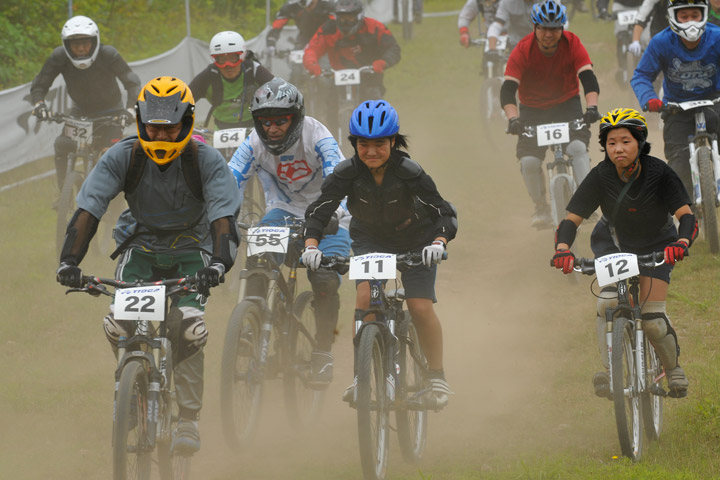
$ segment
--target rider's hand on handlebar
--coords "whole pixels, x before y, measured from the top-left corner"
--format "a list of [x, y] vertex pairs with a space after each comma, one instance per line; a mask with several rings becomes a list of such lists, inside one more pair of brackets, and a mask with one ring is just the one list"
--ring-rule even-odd
[[688, 249], [689, 247], [687, 243], [683, 241], [678, 241], [670, 244], [665, 248], [664, 253], [664, 258], [666, 263], [673, 265], [678, 261], [683, 260], [684, 256], [688, 255]]
[[42, 121], [50, 119], [51, 115], [44, 101], [39, 101], [35, 106], [32, 112], [33, 115]]
[[506, 133], [514, 135], [519, 135], [522, 131], [522, 125], [520, 119], [517, 117], [513, 117], [508, 120], [508, 127], [506, 131]]
[[612, 15], [606, 10], [608, 9], [601, 9], [598, 14], [598, 17], [604, 20], [612, 20]]
[[56, 280], [61, 284], [73, 288], [78, 288], [82, 287], [82, 270], [76, 265], [65, 262], [61, 262], [56, 272]]
[[221, 283], [223, 276], [225, 272], [225, 268], [223, 264], [218, 262], [216, 262], [197, 271], [196, 275], [198, 292], [205, 297], [210, 297], [210, 288], [217, 286]]
[[575, 261], [575, 257], [573, 253], [568, 249], [560, 249], [555, 252], [551, 262], [554, 267], [562, 270], [564, 274], [572, 273]]
[[470, 39], [469, 30], [467, 27], [462, 27], [460, 30], [460, 43], [462, 47], [468, 48], [470, 43]]
[[436, 240], [430, 245], [423, 248], [422, 255], [422, 261], [425, 266], [430, 267], [435, 264], [439, 264], [442, 259], [443, 254], [446, 250], [445, 243], [440, 240]]
[[386, 61], [382, 59], [377, 59], [379, 60], [375, 60], [372, 64], [373, 71], [376, 73], [383, 73], [387, 66], [387, 62]]
[[654, 112], [656, 113], [661, 111], [663, 106], [663, 102], [660, 99], [656, 98], [652, 98], [654, 99], [650, 99], [643, 107], [643, 110], [646, 111]]
[[628, 46], [628, 50], [635, 56], [640, 58], [642, 51], [642, 47], [639, 41], [634, 41]]
[[322, 69], [320, 65], [318, 64], [311, 64], [313, 65], [308, 65], [306, 68], [311, 75], [316, 76], [320, 76], [322, 73]]
[[602, 118], [598, 110], [598, 106], [588, 106], [583, 116], [583, 121], [588, 125], [596, 122]]
[[302, 263], [311, 271], [316, 271], [320, 266], [323, 256], [322, 251], [315, 246], [309, 245], [311, 246], [306, 246], [301, 258]]

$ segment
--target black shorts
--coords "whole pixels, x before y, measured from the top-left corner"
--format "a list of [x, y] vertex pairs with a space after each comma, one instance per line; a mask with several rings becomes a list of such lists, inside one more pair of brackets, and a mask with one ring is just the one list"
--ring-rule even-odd
[[[401, 280], [405, 293], [405, 298], [424, 298], [432, 300], [433, 304], [437, 302], [434, 289], [437, 266], [427, 267], [423, 265], [417, 267], [401, 269]], [[359, 239], [352, 242], [353, 255], [362, 255], [370, 253], [408, 253], [408, 251], [397, 252], [397, 250], [385, 248], [381, 245], [373, 243], [366, 239]], [[367, 282], [369, 280], [356, 280], [356, 286], [363, 282]], [[419, 253], [422, 250], [415, 250]]]

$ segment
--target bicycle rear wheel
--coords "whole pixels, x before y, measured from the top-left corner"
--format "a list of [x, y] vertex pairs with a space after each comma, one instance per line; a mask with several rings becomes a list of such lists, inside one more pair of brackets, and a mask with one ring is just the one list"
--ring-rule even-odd
[[316, 326], [314, 309], [312, 305], [313, 297], [313, 291], [304, 291], [296, 298], [293, 308], [293, 313], [298, 321], [292, 320], [287, 337], [287, 341], [284, 358], [283, 383], [286, 408], [291, 425], [299, 430], [314, 424], [320, 413], [325, 390], [311, 389], [308, 385], [311, 366], [311, 354], [315, 347], [315, 340]]
[[658, 439], [662, 430], [663, 400], [663, 396], [652, 392], [660, 393], [663, 389], [661, 383], [661, 377], [663, 372], [663, 368], [659, 359], [651, 343], [644, 337], [644, 350], [646, 370], [646, 379], [645, 381], [646, 391], [642, 392], [642, 410], [644, 422], [644, 426], [648, 440], [653, 441]]
[[360, 455], [363, 475], [366, 480], [383, 480], [386, 470], [389, 439], [389, 418], [385, 385], [384, 352], [382, 335], [380, 329], [376, 325], [368, 324], [361, 329], [357, 355], [357, 401], [356, 406], [357, 412]]
[[259, 365], [262, 317], [261, 311], [255, 303], [244, 299], [235, 308], [229, 320], [222, 355], [220, 386], [221, 414], [223, 422], [223, 430], [226, 440], [231, 447], [238, 448], [247, 444], [254, 434], [260, 413], [263, 387], [262, 373]]
[[[406, 400], [424, 389], [424, 378], [423, 374], [427, 369], [427, 362], [421, 350], [415, 327], [411, 320], [409, 312], [404, 312], [405, 320], [399, 325], [398, 334], [400, 341], [398, 360], [400, 371], [398, 379], [398, 397]], [[428, 410], [417, 410], [397, 409], [395, 413], [400, 447], [405, 460], [412, 463], [419, 461], [423, 455], [427, 439], [428, 419]]]
[[642, 428], [642, 403], [640, 393], [638, 389], [637, 368], [634, 355], [635, 351], [635, 341], [633, 329], [627, 318], [619, 317], [613, 322], [611, 364], [614, 407], [616, 422], [621, 450], [624, 456], [636, 461], [641, 457], [643, 437]]
[[717, 197], [717, 189], [715, 181], [711, 151], [709, 147], [705, 146], [697, 149], [697, 157], [700, 180], [702, 207], [702, 228], [711, 253], [718, 253], [720, 250], [720, 239], [718, 235], [718, 230], [717, 207], [716, 201]]
[[147, 418], [146, 414], [148, 405], [148, 376], [144, 365], [138, 361], [130, 361], [122, 369], [115, 401], [115, 415], [113, 429], [113, 480], [126, 480], [131, 479], [146, 480], [150, 479], [151, 457], [151, 450], [149, 444]]
[[76, 171], [69, 171], [66, 177], [57, 204], [56, 242], [56, 251], [57, 257], [59, 257], [64, 243], [67, 226], [72, 216], [76, 210], [76, 206], [75, 199], [83, 183], [83, 178], [80, 172]]

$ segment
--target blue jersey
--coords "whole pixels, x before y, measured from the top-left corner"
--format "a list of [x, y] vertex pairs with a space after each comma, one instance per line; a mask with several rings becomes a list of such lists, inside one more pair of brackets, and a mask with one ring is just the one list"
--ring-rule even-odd
[[652, 84], [660, 72], [664, 73], [663, 87], [665, 95], [662, 102], [680, 102], [703, 99], [713, 99], [719, 96], [720, 88], [720, 27], [708, 23], [699, 43], [695, 49], [691, 50], [685, 47], [680, 37], [668, 27], [652, 38], [635, 71], [631, 81], [631, 85], [641, 106], [646, 105], [649, 100], [658, 97]]

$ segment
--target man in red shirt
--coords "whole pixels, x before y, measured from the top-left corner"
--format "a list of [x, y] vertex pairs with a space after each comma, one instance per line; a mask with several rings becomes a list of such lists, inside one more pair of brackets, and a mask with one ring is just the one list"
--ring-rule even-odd
[[[547, 146], [539, 147], [536, 138], [528, 138], [521, 135], [524, 125], [536, 125], [584, 119], [586, 127], [578, 131], [570, 131], [570, 141], [565, 147], [565, 152], [571, 157], [575, 181], [578, 185], [591, 169], [587, 147], [590, 136], [588, 125], [600, 119], [597, 107], [599, 87], [588, 53], [577, 36], [564, 30], [566, 19], [565, 7], [552, 0], [547, 0], [543, 3], [534, 5], [531, 16], [535, 31], [522, 39], [510, 54], [500, 95], [501, 104], [509, 121], [507, 133], [519, 135], [516, 153], [521, 165], [521, 170], [529, 195], [536, 205], [531, 225], [537, 228], [552, 228], [553, 224], [545, 193], [545, 181], [542, 164]], [[579, 94], [579, 81], [583, 86], [587, 107], [584, 115]], [[519, 110], [515, 99], [516, 91], [519, 95], [520, 105]]]

